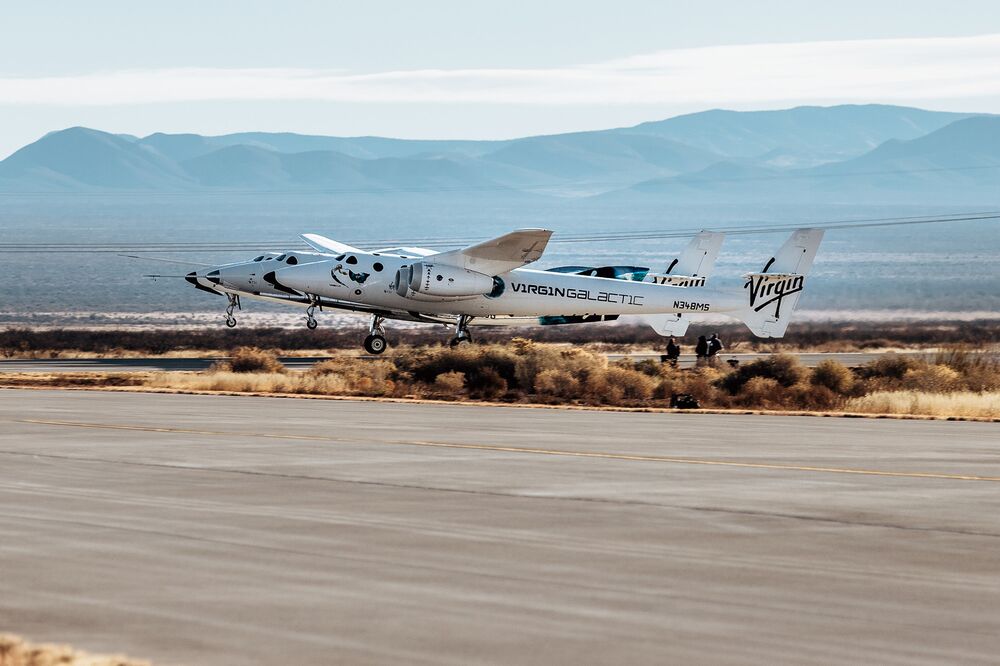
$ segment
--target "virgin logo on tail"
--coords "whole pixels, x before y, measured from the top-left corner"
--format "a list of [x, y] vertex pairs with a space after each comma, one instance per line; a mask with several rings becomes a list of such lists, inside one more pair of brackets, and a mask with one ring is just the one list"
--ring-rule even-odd
[[764, 274], [754, 274], [748, 276], [744, 288], [749, 290], [749, 305], [754, 311], [759, 312], [772, 303], [778, 303], [774, 315], [779, 317], [781, 302], [784, 297], [803, 291], [804, 276], [800, 275], [779, 276]]

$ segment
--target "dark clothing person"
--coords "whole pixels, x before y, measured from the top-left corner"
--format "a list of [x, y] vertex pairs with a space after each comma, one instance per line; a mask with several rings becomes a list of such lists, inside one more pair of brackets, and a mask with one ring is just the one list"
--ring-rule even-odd
[[681, 352], [680, 346], [676, 344], [675, 339], [671, 337], [668, 342], [666, 358], [669, 363], [676, 366]]
[[700, 359], [705, 358], [709, 355], [709, 345], [707, 341], [705, 336], [699, 336], [698, 341], [695, 348], [696, 357]]
[[717, 334], [713, 334], [711, 338], [708, 341], [708, 346], [707, 355], [710, 357], [714, 357], [724, 348], [722, 343]]

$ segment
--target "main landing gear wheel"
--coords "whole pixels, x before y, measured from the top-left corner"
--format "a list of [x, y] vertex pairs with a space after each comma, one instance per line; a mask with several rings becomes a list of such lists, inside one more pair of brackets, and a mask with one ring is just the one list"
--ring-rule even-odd
[[230, 316], [226, 318], [226, 323], [225, 321], [227, 327], [232, 328], [236, 326], [237, 325], [237, 321], [234, 317]]
[[380, 354], [384, 352], [388, 345], [384, 333], [385, 333], [381, 323], [386, 319], [382, 316], [373, 313], [369, 328], [369, 335], [364, 339], [363, 344], [365, 351], [371, 354]]
[[371, 354], [381, 354], [387, 349], [387, 342], [385, 337], [379, 334], [370, 334], [364, 339], [363, 346], [366, 351]]
[[450, 342], [450, 347], [454, 348], [463, 343], [472, 343], [473, 341], [472, 337], [467, 328], [468, 324], [472, 319], [472, 317], [465, 315], [460, 315], [456, 327], [455, 335]]

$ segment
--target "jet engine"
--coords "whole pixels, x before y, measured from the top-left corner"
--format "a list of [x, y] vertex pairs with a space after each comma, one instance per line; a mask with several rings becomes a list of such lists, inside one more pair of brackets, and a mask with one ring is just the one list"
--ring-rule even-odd
[[397, 271], [395, 283], [397, 294], [403, 297], [412, 297], [416, 295], [441, 298], [470, 297], [490, 293], [494, 288], [494, 277], [473, 271], [448, 265], [442, 265], [425, 262], [417, 262], [410, 266], [404, 266]]

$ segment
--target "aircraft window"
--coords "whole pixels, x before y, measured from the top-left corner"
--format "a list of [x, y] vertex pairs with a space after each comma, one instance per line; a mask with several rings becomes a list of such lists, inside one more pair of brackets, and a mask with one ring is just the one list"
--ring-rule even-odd
[[265, 260], [266, 261], [272, 260], [274, 258], [272, 257], [266, 257]]
[[278, 261], [283, 261], [286, 257], [286, 255], [285, 254], [281, 254], [275, 259]]
[[358, 263], [358, 261], [357, 257], [356, 257], [352, 255], [352, 256], [347, 257], [346, 262], [347, 264], [354, 265]]
[[336, 262], [337, 261], [343, 261], [346, 255], [345, 254], [342, 254], [335, 257]]
[[439, 274], [439, 275], [436, 276], [436, 280], [438, 281], [442, 281], [443, 280], [443, 276]]
[[259, 262], [263, 260], [264, 259], [263, 255], [260, 255], [253, 259], [254, 262]]
[[379, 262], [375, 262], [373, 265], [373, 270], [376, 272], [380, 272], [382, 271], [384, 267], [382, 266], [384, 265]]
[[286, 263], [290, 265], [295, 265], [299, 262], [295, 256], [288, 256], [286, 260]]

